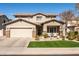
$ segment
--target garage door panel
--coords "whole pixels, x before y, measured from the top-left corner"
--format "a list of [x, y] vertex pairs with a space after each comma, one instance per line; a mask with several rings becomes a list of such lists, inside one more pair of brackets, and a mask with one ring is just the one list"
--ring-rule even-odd
[[32, 38], [32, 29], [11, 29], [10, 35], [12, 36], [10, 37], [27, 37]]

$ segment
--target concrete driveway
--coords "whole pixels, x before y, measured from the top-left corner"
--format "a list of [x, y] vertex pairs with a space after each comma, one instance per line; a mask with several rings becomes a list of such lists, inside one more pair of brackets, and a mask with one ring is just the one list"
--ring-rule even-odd
[[0, 43], [0, 55], [79, 55], [79, 48], [27, 48], [28, 45], [31, 39], [25, 38], [26, 39], [21, 38], [17, 39], [19, 38], [15, 39], [9, 39], [1, 40]]
[[27, 47], [31, 39], [27, 38], [17, 38], [15, 39], [14, 37], [13, 39], [9, 39], [1, 40], [0, 43], [0, 47]]

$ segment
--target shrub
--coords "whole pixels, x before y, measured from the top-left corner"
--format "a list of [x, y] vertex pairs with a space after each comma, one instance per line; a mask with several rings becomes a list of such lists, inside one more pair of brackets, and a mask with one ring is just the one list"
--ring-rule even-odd
[[36, 39], [34, 40], [39, 40], [39, 36], [37, 35], [36, 34]]
[[70, 40], [73, 40], [77, 38], [78, 34], [78, 32], [76, 31], [71, 31], [68, 33], [68, 37], [66, 37]]
[[65, 40], [65, 38], [66, 37], [62, 36], [62, 40]]
[[79, 41], [79, 33], [76, 37], [76, 40]]
[[75, 31], [75, 35], [78, 35], [78, 31]]
[[44, 38], [47, 38], [49, 36], [47, 35], [49, 34], [45, 33], [43, 34]]

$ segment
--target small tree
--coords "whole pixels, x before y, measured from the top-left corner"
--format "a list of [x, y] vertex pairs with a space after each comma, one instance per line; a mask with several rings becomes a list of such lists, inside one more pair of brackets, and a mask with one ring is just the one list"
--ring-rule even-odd
[[69, 20], [71, 20], [71, 22], [74, 17], [74, 13], [70, 10], [67, 11], [65, 11], [59, 14], [59, 15], [63, 22], [64, 20], [65, 24], [65, 35], [67, 35], [67, 25]]
[[76, 10], [79, 11], [79, 3], [76, 3]]
[[74, 40], [79, 39], [77, 37], [79, 36], [78, 33], [78, 31], [70, 31], [68, 34], [68, 39], [70, 40]]

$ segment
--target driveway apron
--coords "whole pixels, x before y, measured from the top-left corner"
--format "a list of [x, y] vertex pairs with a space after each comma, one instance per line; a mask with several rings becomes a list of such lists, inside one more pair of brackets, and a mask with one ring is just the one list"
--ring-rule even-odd
[[0, 47], [11, 47], [12, 45], [13, 44], [19, 40], [17, 39], [13, 40], [15, 39], [10, 39], [6, 40], [0, 41]]
[[17, 38], [15, 39], [7, 39], [0, 41], [0, 47], [27, 47], [31, 39], [27, 38]]
[[21, 38], [10, 47], [27, 47], [30, 41], [30, 39], [25, 38]]

